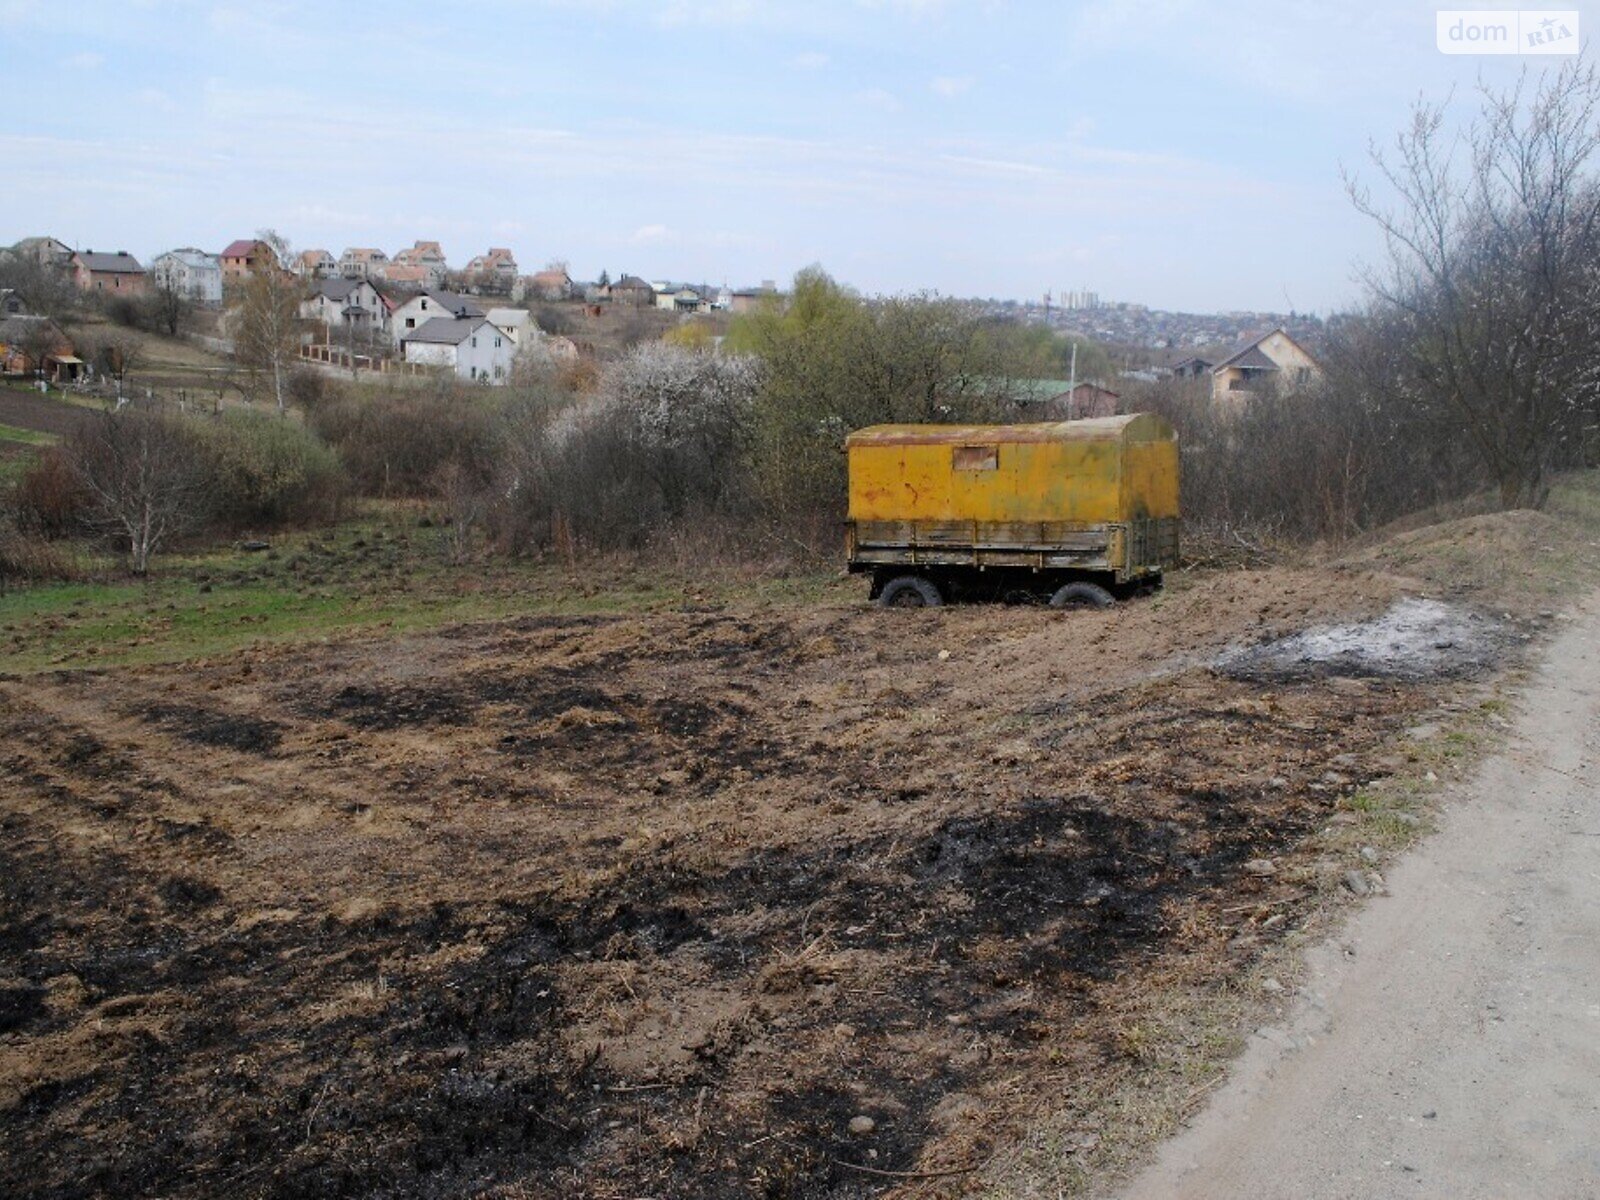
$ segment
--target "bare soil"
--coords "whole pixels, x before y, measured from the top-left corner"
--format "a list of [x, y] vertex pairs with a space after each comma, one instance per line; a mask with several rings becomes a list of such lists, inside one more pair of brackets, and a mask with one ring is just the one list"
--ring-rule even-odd
[[66, 436], [94, 416], [93, 410], [74, 405], [53, 397], [3, 386], [0, 390], [0, 424], [61, 436]]
[[1242, 972], [1311, 900], [1289, 877], [1245, 869], [1265, 857], [1287, 866], [1350, 790], [1402, 767], [1396, 738], [1459, 685], [1455, 678], [1228, 674], [1212, 666], [1226, 649], [1385, 612], [1403, 588], [1390, 574], [1364, 569], [1215, 575], [1102, 614], [995, 608], [885, 613], [852, 607], [523, 619], [400, 638], [249, 651], [217, 661], [0, 681], [0, 1191], [8, 1195], [786, 1197], [957, 1194], [1033, 1115], [1134, 1055], [1108, 998], [1181, 969], [1190, 981]]

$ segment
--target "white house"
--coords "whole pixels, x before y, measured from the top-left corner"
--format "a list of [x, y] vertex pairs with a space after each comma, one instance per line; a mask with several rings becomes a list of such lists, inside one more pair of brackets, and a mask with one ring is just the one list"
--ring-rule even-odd
[[530, 312], [524, 309], [507, 307], [495, 307], [489, 309], [486, 315], [489, 321], [509, 334], [515, 342], [523, 342], [526, 331], [532, 329], [536, 338], [538, 334], [537, 327], [532, 324]]
[[326, 249], [306, 249], [294, 257], [293, 266], [294, 273], [306, 279], [324, 279], [340, 274], [340, 263]]
[[169, 287], [186, 297], [203, 304], [220, 304], [222, 300], [223, 283], [221, 262], [218, 256], [193, 248], [180, 248], [159, 255], [152, 261], [148, 274], [157, 287], [164, 289]]
[[460, 379], [495, 384], [505, 383], [510, 374], [516, 343], [507, 333], [482, 316], [457, 318], [443, 316], [432, 319], [422, 326], [405, 334], [400, 342], [405, 361], [450, 369]]
[[388, 328], [389, 307], [385, 299], [370, 281], [336, 278], [319, 280], [316, 291], [300, 305], [300, 317], [321, 322], [327, 327], [330, 340], [339, 335], [348, 327], [358, 332], [380, 331]]
[[344, 278], [359, 279], [381, 276], [389, 261], [387, 256], [383, 251], [374, 248], [352, 247], [346, 249], [337, 264], [339, 272]]
[[394, 310], [390, 320], [390, 327], [396, 346], [400, 347], [405, 337], [437, 317], [465, 318], [482, 318], [486, 316], [485, 310], [469, 297], [434, 289], [430, 289], [413, 296]]

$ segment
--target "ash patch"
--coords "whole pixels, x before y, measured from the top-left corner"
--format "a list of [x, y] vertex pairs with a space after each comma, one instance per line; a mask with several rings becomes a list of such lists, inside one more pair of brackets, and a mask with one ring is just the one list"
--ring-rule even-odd
[[470, 714], [468, 704], [452, 690], [409, 686], [387, 687], [350, 684], [333, 693], [320, 707], [312, 710], [311, 715], [337, 718], [363, 731], [390, 731], [416, 725], [464, 725]]
[[164, 703], [144, 706], [143, 716], [160, 728], [195, 744], [258, 754], [267, 754], [277, 749], [282, 737], [282, 727], [272, 721], [240, 714], [234, 714], [190, 704]]
[[1221, 674], [1235, 679], [1291, 681], [1335, 676], [1384, 677], [1411, 680], [1466, 677], [1491, 669], [1511, 640], [1511, 631], [1500, 621], [1434, 600], [1407, 598], [1398, 601], [1380, 617], [1363, 622], [1322, 627], [1225, 653], [1213, 664]]

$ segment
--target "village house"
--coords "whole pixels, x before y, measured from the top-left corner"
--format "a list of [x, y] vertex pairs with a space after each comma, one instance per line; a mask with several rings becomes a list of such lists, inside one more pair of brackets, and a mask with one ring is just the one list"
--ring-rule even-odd
[[1116, 416], [1120, 394], [1099, 384], [1085, 381], [1077, 383], [1074, 387], [1056, 397], [1054, 403], [1058, 411], [1069, 420]]
[[381, 278], [387, 283], [398, 289], [414, 292], [423, 290], [431, 285], [430, 281], [435, 277], [435, 273], [426, 268], [414, 265], [390, 263], [375, 278]]
[[482, 319], [486, 317], [485, 310], [469, 297], [436, 289], [430, 289], [407, 300], [395, 308], [390, 318], [390, 329], [398, 349], [406, 337], [437, 317]]
[[416, 241], [412, 247], [397, 252], [391, 261], [396, 266], [403, 267], [420, 268], [422, 272], [422, 286], [430, 288], [442, 287], [450, 270], [439, 243], [435, 241]]
[[737, 314], [759, 310], [766, 301], [776, 298], [777, 294], [775, 289], [762, 288], [733, 290], [730, 294], [727, 307], [732, 313]]
[[348, 334], [367, 335], [387, 329], [391, 310], [389, 302], [369, 280], [321, 279], [312, 295], [300, 305], [300, 318], [321, 323], [325, 326], [325, 341], [331, 342]]
[[25, 298], [16, 289], [0, 289], [0, 317], [27, 314], [28, 308]]
[[487, 319], [510, 336], [514, 342], [521, 343], [530, 329], [536, 338], [540, 332], [532, 322], [531, 315], [526, 309], [506, 307], [493, 307], [486, 312]]
[[309, 249], [300, 252], [295, 258], [293, 268], [296, 275], [308, 279], [327, 279], [339, 274], [339, 263], [326, 249]]
[[71, 262], [75, 283], [79, 289], [88, 292], [141, 295], [145, 286], [145, 271], [135, 258], [124, 251], [110, 253], [87, 250], [73, 255]]
[[23, 315], [8, 315], [0, 318], [0, 374], [45, 377], [59, 384], [79, 378], [84, 369], [83, 361], [77, 357], [71, 340], [48, 317]]
[[439, 316], [408, 332], [400, 340], [405, 362], [444, 368], [464, 380], [494, 384], [504, 383], [509, 377], [516, 346], [515, 340], [481, 315], [473, 317]]
[[241, 283], [260, 270], [281, 269], [276, 251], [265, 241], [258, 239], [241, 239], [233, 242], [223, 250], [220, 257], [224, 284]]
[[1243, 395], [1277, 388], [1292, 389], [1302, 387], [1322, 373], [1313, 357], [1281, 327], [1245, 339], [1210, 369], [1213, 399], [1217, 401], [1239, 400]]
[[665, 311], [688, 312], [704, 311], [709, 309], [709, 300], [697, 289], [688, 285], [676, 285], [666, 282], [652, 283], [654, 291], [654, 306]]
[[553, 302], [569, 299], [574, 293], [574, 283], [565, 267], [552, 267], [535, 273], [530, 278], [529, 284], [531, 292], [539, 299]]
[[517, 280], [518, 268], [511, 251], [506, 248], [491, 248], [486, 254], [475, 257], [468, 263], [465, 274], [471, 286], [498, 294], [510, 294]]
[[617, 304], [637, 306], [650, 306], [655, 304], [656, 292], [650, 283], [637, 276], [625, 275], [610, 285], [610, 297], [613, 303]]
[[1216, 362], [1202, 356], [1188, 356], [1174, 363], [1168, 370], [1171, 376], [1175, 378], [1196, 378], [1209, 377]]
[[195, 302], [210, 305], [221, 304], [223, 292], [223, 275], [219, 257], [191, 247], [168, 251], [153, 259], [148, 272], [151, 281], [162, 290], [170, 289], [178, 294]]
[[47, 236], [36, 236], [22, 239], [11, 248], [11, 254], [42, 267], [51, 267], [65, 269], [70, 267], [74, 253], [72, 249], [57, 239]]
[[375, 248], [346, 248], [337, 264], [340, 276], [347, 279], [365, 279], [382, 277], [384, 270], [389, 265], [389, 259], [383, 251]]

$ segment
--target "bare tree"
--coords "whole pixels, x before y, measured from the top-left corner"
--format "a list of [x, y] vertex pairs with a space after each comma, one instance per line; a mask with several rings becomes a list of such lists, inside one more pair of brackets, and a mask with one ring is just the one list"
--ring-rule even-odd
[[209, 511], [210, 483], [193, 437], [179, 419], [140, 408], [126, 408], [103, 413], [80, 426], [64, 445], [71, 464], [91, 499], [96, 524], [113, 535], [128, 540], [129, 568], [137, 575], [147, 574], [151, 556], [171, 538], [201, 522]]
[[117, 407], [122, 407], [126, 402], [125, 386], [128, 375], [144, 364], [144, 347], [136, 334], [123, 330], [112, 330], [86, 341], [83, 356], [98, 373], [115, 381]]
[[[287, 271], [265, 263], [245, 282], [240, 296], [235, 337], [235, 354], [241, 363], [268, 376], [271, 381], [275, 401], [280, 414], [286, 410], [291, 372], [298, 362], [300, 310], [303, 282]], [[271, 230], [264, 230], [258, 236], [271, 247], [280, 262], [291, 262], [292, 256], [288, 243]]]
[[0, 288], [16, 289], [26, 301], [31, 312], [61, 319], [77, 306], [81, 298], [68, 271], [58, 265], [18, 252], [0, 252]]
[[29, 365], [29, 369], [41, 380], [47, 377], [46, 359], [65, 352], [70, 345], [58, 327], [49, 318], [37, 318], [28, 321], [25, 331], [20, 340], [20, 348]]
[[1454, 426], [1470, 438], [1506, 506], [1541, 506], [1547, 497], [1549, 472], [1575, 450], [1584, 413], [1593, 412], [1600, 389], [1599, 359], [1593, 349], [1600, 330], [1600, 186], [1594, 169], [1600, 149], [1600, 76], [1574, 61], [1530, 88], [1527, 75], [1507, 93], [1482, 92], [1483, 111], [1462, 136], [1448, 133], [1445, 105], [1420, 104], [1390, 153], [1374, 150], [1372, 159], [1396, 198], [1388, 208], [1353, 178], [1347, 181], [1356, 208], [1376, 221], [1387, 239], [1388, 268], [1368, 282], [1402, 351], [1374, 386], [1392, 401]]
[[172, 272], [159, 272], [152, 278], [146, 301], [146, 308], [152, 326], [169, 336], [176, 337], [192, 313], [195, 302], [193, 296], [181, 286]]

